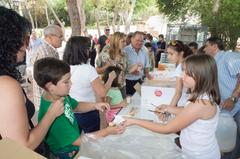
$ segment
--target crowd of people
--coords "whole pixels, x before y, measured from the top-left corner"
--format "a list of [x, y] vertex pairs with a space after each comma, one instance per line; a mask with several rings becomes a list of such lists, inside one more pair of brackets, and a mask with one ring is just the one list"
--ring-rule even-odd
[[[180, 146], [183, 152], [198, 159], [216, 159], [220, 158], [227, 159], [236, 159], [240, 154], [240, 53], [225, 51], [223, 41], [217, 37], [209, 37], [203, 47], [199, 48], [196, 42], [185, 44], [179, 40], [172, 40], [167, 44], [164, 39], [164, 35], [160, 34], [157, 41], [152, 35], [137, 31], [127, 35], [121, 32], [110, 33], [110, 27], [104, 27], [104, 34], [97, 39], [92, 37], [76, 36], [70, 37], [67, 41], [62, 59], [61, 61], [57, 49], [61, 47], [64, 37], [63, 30], [60, 26], [52, 24], [43, 29], [44, 39], [36, 39], [36, 33], [32, 30], [30, 22], [11, 9], [0, 7], [0, 124], [0, 139], [7, 137], [12, 139], [24, 146], [37, 151], [41, 149], [49, 149], [49, 154], [42, 154], [47, 157], [64, 159], [73, 158], [79, 150], [82, 136], [86, 135], [97, 138], [124, 133], [126, 126], [137, 125], [158, 133], [176, 133], [180, 131]], [[127, 105], [126, 97], [135, 94], [135, 84], [142, 84], [145, 78], [149, 80], [153, 79], [149, 72], [155, 69], [163, 53], [167, 55], [168, 62], [176, 65], [175, 75], [176, 79], [176, 91], [169, 105], [161, 105], [156, 108], [156, 115], [162, 118], [167, 113], [175, 114], [175, 118], [166, 124], [144, 121], [126, 117], [124, 122], [119, 125], [108, 125], [119, 111]], [[236, 121], [238, 129], [236, 145], [232, 152], [221, 154], [215, 135], [220, 111], [228, 111]], [[33, 94], [33, 101], [29, 100], [21, 85], [22, 79], [17, 65], [26, 59], [26, 50], [28, 50], [27, 60], [33, 68], [32, 76]], [[37, 125], [33, 125], [32, 120], [35, 110], [39, 108]], [[101, 128], [101, 120], [106, 124]]]

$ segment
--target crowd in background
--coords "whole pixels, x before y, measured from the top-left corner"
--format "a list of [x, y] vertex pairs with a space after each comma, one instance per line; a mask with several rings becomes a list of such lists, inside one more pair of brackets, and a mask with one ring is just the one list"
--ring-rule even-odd
[[[234, 52], [224, 51], [224, 46], [222, 40], [216, 37], [211, 37], [207, 39], [205, 44], [199, 48], [197, 42], [192, 42], [185, 44], [181, 40], [172, 39], [168, 44], [164, 39], [164, 35], [160, 33], [158, 37], [154, 37], [149, 33], [138, 31], [127, 35], [118, 31], [110, 35], [110, 29], [107, 25], [104, 29], [104, 34], [98, 38], [90, 36], [89, 37], [75, 36], [68, 39], [64, 50], [63, 57], [59, 57], [57, 48], [61, 47], [64, 36], [63, 28], [57, 25], [50, 25], [43, 29], [44, 38], [38, 38], [27, 20], [11, 10], [0, 6], [0, 20], [1, 32], [0, 43], [1, 47], [0, 58], [1, 74], [0, 81], [0, 98], [3, 104], [0, 104], [0, 122], [5, 124], [0, 124], [0, 133], [1, 137], [10, 137], [25, 146], [35, 150], [44, 140], [44, 144], [48, 145], [53, 154], [61, 158], [69, 158], [73, 156], [79, 151], [81, 130], [85, 133], [91, 133], [98, 137], [102, 137], [112, 134], [118, 134], [123, 133], [125, 129], [125, 125], [109, 127], [108, 126], [120, 109], [127, 106], [126, 97], [134, 95], [135, 91], [134, 85], [143, 83], [145, 79], [152, 80], [153, 78], [149, 73], [157, 67], [162, 55], [167, 55], [168, 62], [176, 65], [176, 92], [169, 105], [173, 107], [184, 106], [178, 103], [182, 96], [187, 96], [188, 90], [184, 86], [182, 76], [186, 70], [186, 63], [190, 65], [192, 60], [198, 56], [211, 63], [211, 59], [216, 62], [217, 70], [216, 78], [218, 78], [219, 88], [215, 86], [216, 92], [220, 92], [221, 100], [212, 92], [208, 94], [206, 99], [209, 100], [214, 96], [214, 102], [220, 105], [222, 109], [231, 113], [237, 123], [238, 131], [236, 145], [235, 149], [231, 152], [222, 156], [222, 158], [230, 158], [235, 159], [239, 152], [240, 146], [239, 140], [240, 136], [239, 124], [240, 118], [240, 54]], [[21, 87], [20, 83], [28, 82], [33, 87], [33, 102], [30, 101]], [[34, 126], [31, 121], [35, 109], [39, 111], [38, 124]], [[32, 68], [27, 77], [23, 79], [25, 67], [20, 67], [24, 65]], [[69, 131], [65, 134], [57, 133], [58, 130], [64, 130], [66, 126]], [[196, 81], [201, 79], [196, 75], [189, 75]], [[201, 94], [201, 86], [194, 86]], [[216, 110], [212, 110], [213, 114], [207, 116], [215, 117]], [[62, 127], [59, 123], [61, 121], [66, 124]], [[151, 129], [147, 124], [142, 127]], [[203, 54], [211, 55], [209, 56], [199, 56]], [[208, 93], [207, 87], [203, 92]], [[197, 70], [191, 71], [189, 66], [188, 71], [193, 72]], [[108, 109], [101, 112], [98, 111], [103, 109]], [[30, 131], [28, 125], [32, 125]], [[6, 39], [10, 39], [6, 44]], [[213, 63], [211, 67], [216, 67]], [[200, 64], [201, 67], [207, 67]], [[69, 138], [64, 141], [63, 138]]]

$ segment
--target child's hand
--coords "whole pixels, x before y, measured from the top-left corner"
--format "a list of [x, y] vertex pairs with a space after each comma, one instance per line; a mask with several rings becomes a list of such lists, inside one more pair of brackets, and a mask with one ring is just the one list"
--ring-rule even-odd
[[117, 125], [113, 126], [110, 126], [106, 128], [107, 130], [109, 135], [122, 134], [125, 130], [125, 125], [123, 122], [122, 124], [115, 126]]
[[158, 116], [159, 120], [163, 121], [167, 121], [167, 120], [169, 116], [169, 109], [168, 111], [169, 105], [162, 104], [164, 105], [161, 105], [155, 108], [156, 113], [154, 113]]
[[121, 102], [121, 106], [124, 108], [127, 107], [128, 104], [126, 99]]
[[116, 77], [116, 75], [115, 71], [111, 71], [109, 74], [109, 78], [112, 82]]
[[103, 112], [106, 110], [110, 110], [110, 105], [107, 103], [100, 102], [98, 103], [97, 103], [94, 105], [95, 109]]
[[59, 116], [64, 112], [64, 98], [60, 98], [60, 99], [52, 103], [48, 110], [49, 113], [54, 116], [54, 119]]
[[126, 117], [123, 118], [125, 119], [124, 124], [126, 126], [130, 126], [135, 124], [136, 120], [137, 119]]
[[168, 111], [169, 105], [163, 104], [161, 105], [160, 105], [156, 107], [155, 106], [155, 111], [158, 111], [163, 113]]

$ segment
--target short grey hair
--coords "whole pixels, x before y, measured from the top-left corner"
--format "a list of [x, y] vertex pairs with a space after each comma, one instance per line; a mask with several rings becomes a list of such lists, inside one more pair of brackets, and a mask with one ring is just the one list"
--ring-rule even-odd
[[52, 25], [48, 25], [48, 26], [44, 28], [43, 32], [45, 37], [47, 37], [49, 35], [55, 35], [60, 36], [62, 34], [62, 30], [60, 26], [51, 24]]

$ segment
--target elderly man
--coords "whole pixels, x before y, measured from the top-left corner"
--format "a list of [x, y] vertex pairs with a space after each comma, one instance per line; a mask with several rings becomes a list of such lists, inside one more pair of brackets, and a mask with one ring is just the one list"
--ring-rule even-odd
[[240, 81], [240, 55], [239, 53], [229, 52], [225, 52], [223, 43], [221, 39], [216, 37], [209, 37], [211, 38], [207, 39], [206, 44], [204, 50], [206, 53], [214, 57], [217, 64], [218, 70], [218, 78], [221, 97], [221, 107], [225, 110], [230, 112], [234, 118], [237, 124], [238, 130], [237, 139], [237, 143], [235, 149], [230, 153], [224, 155], [223, 158], [226, 159], [233, 159], [237, 158], [238, 153], [240, 153], [240, 102], [239, 98], [240, 92], [239, 93]]
[[[33, 56], [31, 59], [31, 65], [33, 66], [35, 62], [36, 61], [42, 58], [49, 57], [53, 57], [59, 59], [59, 55], [56, 49], [62, 46], [63, 37], [63, 33], [62, 28], [57, 25], [50, 25], [45, 28], [44, 29], [44, 40], [42, 40], [42, 44], [39, 45], [34, 51]], [[35, 107], [38, 109], [40, 104], [40, 98], [42, 90], [41, 89], [33, 79], [33, 99]]]
[[135, 92], [134, 86], [136, 83], [140, 83], [141, 85], [144, 76], [145, 76], [150, 79], [151, 77], [149, 74], [150, 63], [149, 62], [148, 53], [146, 48], [147, 47], [143, 46], [144, 39], [143, 41], [143, 33], [138, 31], [136, 31], [133, 35], [131, 39], [131, 43], [127, 46], [124, 49], [124, 53], [125, 51], [128, 61], [128, 72], [126, 75], [126, 94], [129, 95], [133, 95]]

